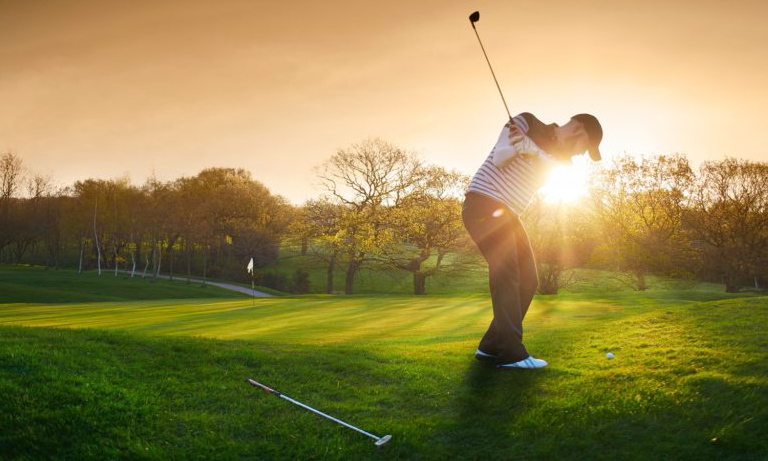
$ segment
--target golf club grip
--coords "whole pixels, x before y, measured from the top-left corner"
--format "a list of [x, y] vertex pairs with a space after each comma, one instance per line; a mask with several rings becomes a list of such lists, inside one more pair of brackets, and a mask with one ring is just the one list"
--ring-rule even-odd
[[280, 393], [270, 388], [269, 387], [255, 381], [255, 380], [249, 378], [248, 377], [247, 382], [253, 386], [261, 389], [265, 392], [280, 397], [281, 395]]

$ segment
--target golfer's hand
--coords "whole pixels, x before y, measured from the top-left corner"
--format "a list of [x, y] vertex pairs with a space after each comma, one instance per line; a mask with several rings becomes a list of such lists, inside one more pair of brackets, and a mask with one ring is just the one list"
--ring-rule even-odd
[[532, 152], [529, 151], [528, 146], [526, 142], [527, 138], [520, 128], [516, 124], [511, 124], [508, 137], [511, 146], [513, 147], [517, 154], [528, 160], [535, 156]]
[[525, 135], [519, 127], [513, 123], [512, 123], [509, 129], [509, 133], [508, 137], [510, 142], [510, 145], [514, 146], [524, 140]]

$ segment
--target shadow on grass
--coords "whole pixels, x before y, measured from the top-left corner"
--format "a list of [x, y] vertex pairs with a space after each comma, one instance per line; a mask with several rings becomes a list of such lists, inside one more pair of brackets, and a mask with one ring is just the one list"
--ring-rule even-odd
[[457, 390], [457, 395], [450, 414], [455, 415], [454, 419], [445, 423], [435, 436], [446, 448], [448, 453], [468, 453], [480, 457], [494, 457], [500, 448], [509, 446], [510, 437], [517, 437], [508, 430], [516, 416], [526, 408], [529, 396], [534, 393], [538, 382], [544, 377], [548, 370], [497, 370], [493, 364], [483, 363], [474, 360], [466, 370], [462, 381]]

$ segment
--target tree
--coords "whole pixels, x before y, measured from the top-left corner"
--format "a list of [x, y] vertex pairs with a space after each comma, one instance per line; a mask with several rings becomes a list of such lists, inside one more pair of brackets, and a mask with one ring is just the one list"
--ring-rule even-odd
[[0, 155], [0, 212], [11, 198], [15, 196], [22, 183], [23, 167], [21, 158], [9, 151]]
[[[178, 202], [176, 216], [173, 221], [185, 248], [188, 274], [192, 272], [193, 258], [196, 251], [202, 254], [204, 275], [221, 276], [237, 280], [246, 280], [246, 275], [242, 268], [252, 256], [257, 268], [274, 262], [277, 258], [280, 238], [285, 232], [289, 223], [290, 207], [282, 197], [272, 195], [265, 186], [251, 178], [250, 173], [242, 169], [212, 168], [201, 171], [196, 177], [177, 179], [175, 186], [175, 199], [170, 199], [167, 203]], [[173, 240], [175, 235], [168, 234]]]
[[0, 251], [13, 241], [13, 227], [11, 223], [11, 204], [22, 183], [23, 175], [23, 166], [21, 158], [12, 152], [8, 151], [0, 155]]
[[29, 248], [36, 246], [37, 242], [43, 238], [43, 230], [42, 226], [44, 206], [44, 202], [49, 198], [53, 192], [50, 179], [40, 175], [35, 175], [26, 180], [26, 197], [15, 201], [11, 207], [10, 220], [14, 223], [11, 227], [13, 244], [13, 250], [16, 264], [21, 263], [23, 257]]
[[[449, 172], [439, 167], [425, 168], [420, 178], [420, 183], [395, 206], [388, 208], [387, 224], [393, 229], [393, 239], [383, 252], [383, 258], [389, 265], [412, 273], [415, 295], [425, 295], [427, 278], [436, 274], [442, 269], [448, 254], [457, 252], [468, 243], [461, 216], [462, 204], [458, 197], [465, 188], [468, 180], [465, 176], [455, 172]], [[457, 264], [461, 259], [454, 259], [453, 264]]]
[[313, 237], [314, 231], [312, 224], [309, 220], [309, 210], [308, 212], [309, 202], [302, 206], [293, 208], [291, 216], [291, 221], [288, 228], [288, 232], [289, 240], [299, 244], [300, 256], [306, 256], [308, 252], [311, 238]]
[[67, 191], [71, 198], [67, 203], [64, 214], [65, 226], [70, 234], [72, 239], [78, 242], [79, 253], [78, 272], [89, 266], [91, 260], [86, 260], [86, 249], [91, 243], [94, 251], [98, 256], [95, 239], [94, 226], [94, 209], [101, 195], [102, 186], [100, 180], [89, 179], [77, 182]]
[[56, 191], [42, 200], [40, 217], [38, 222], [42, 240], [46, 251], [47, 256], [46, 265], [54, 267], [60, 266], [61, 262], [60, 260], [63, 248], [66, 242], [63, 230], [63, 216], [66, 197], [63, 197], [61, 191]]
[[692, 250], [684, 234], [682, 222], [686, 199], [686, 194], [695, 178], [686, 158], [681, 155], [662, 156], [644, 157], [637, 160], [629, 156], [617, 157], [611, 166], [598, 171], [594, 178], [591, 189], [593, 211], [600, 224], [604, 241], [602, 249], [615, 264], [614, 268], [628, 276], [620, 280], [635, 289], [644, 291], [647, 287], [646, 274], [652, 271], [678, 275], [691, 264]]
[[294, 240], [307, 242], [306, 254], [324, 268], [326, 273], [326, 283], [325, 292], [331, 295], [334, 291], [334, 279], [341, 252], [344, 248], [345, 236], [343, 223], [346, 207], [337, 203], [332, 203], [328, 198], [316, 200], [309, 200], [301, 208], [301, 212], [297, 215], [301, 219], [296, 219], [289, 228], [289, 232]]
[[768, 163], [747, 161], [730, 158], [725, 160], [705, 162], [701, 165], [700, 174], [690, 201], [690, 210], [686, 215], [686, 221], [699, 241], [710, 265], [723, 280], [727, 292], [735, 292], [745, 285], [749, 285], [768, 270], [765, 263], [768, 252]]
[[398, 206], [402, 200], [419, 182], [423, 173], [421, 163], [415, 155], [377, 138], [364, 141], [339, 150], [319, 168], [318, 175], [331, 201], [344, 207], [345, 212], [341, 220], [341, 229], [338, 236], [347, 260], [347, 267], [345, 281], [345, 294], [353, 294], [354, 277], [365, 261], [380, 253], [391, 237], [385, 222], [386, 208]]
[[[557, 294], [559, 290], [566, 287], [574, 282], [573, 273], [571, 269], [574, 265], [571, 242], [574, 233], [569, 231], [571, 221], [576, 215], [568, 212], [561, 203], [550, 204], [545, 202], [542, 196], [538, 194], [526, 210], [524, 216], [527, 232], [536, 258], [539, 282], [538, 292], [542, 294]], [[569, 226], [563, 226], [564, 222], [569, 222]]]
[[[147, 199], [143, 210], [145, 235], [148, 240], [151, 258], [152, 270], [152, 277], [156, 279], [160, 272], [162, 267], [164, 247], [169, 248], [174, 242], [178, 232], [173, 226], [172, 214], [173, 206], [172, 200], [173, 194], [173, 183], [163, 182], [153, 176], [148, 178], [143, 188], [143, 192]], [[147, 257], [147, 267], [150, 261]]]

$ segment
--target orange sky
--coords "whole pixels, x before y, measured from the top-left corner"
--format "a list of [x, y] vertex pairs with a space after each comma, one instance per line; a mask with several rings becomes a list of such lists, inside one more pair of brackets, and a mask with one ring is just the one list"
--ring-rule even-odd
[[768, 160], [768, 150], [763, 143], [768, 105], [768, 2], [764, 1], [496, 1], [281, 1], [46, 1], [0, 0], [0, 151], [15, 150], [32, 170], [51, 175], [62, 185], [88, 177], [113, 177], [127, 174], [138, 184], [154, 171], [160, 179], [171, 179], [212, 166], [245, 167], [274, 192], [297, 203], [319, 194], [311, 171], [338, 148], [374, 135], [420, 153], [428, 161], [472, 175], [494, 143], [506, 116], [466, 16], [477, 8], [482, 13], [478, 28], [513, 113], [531, 111], [544, 121], [564, 123], [574, 113], [589, 112], [601, 119], [605, 132], [603, 154], [686, 152], [695, 162], [727, 156]]

